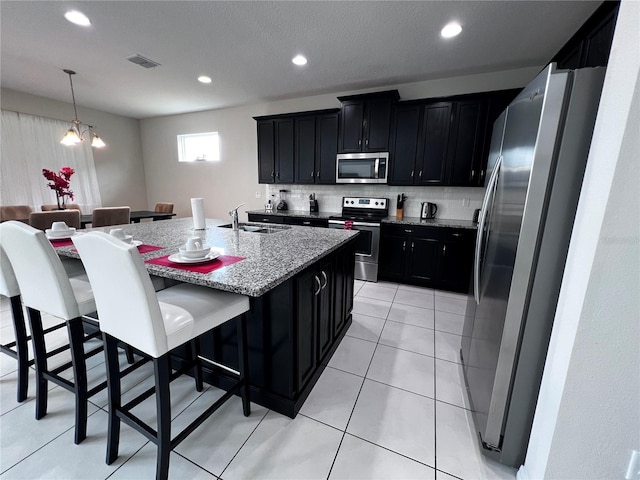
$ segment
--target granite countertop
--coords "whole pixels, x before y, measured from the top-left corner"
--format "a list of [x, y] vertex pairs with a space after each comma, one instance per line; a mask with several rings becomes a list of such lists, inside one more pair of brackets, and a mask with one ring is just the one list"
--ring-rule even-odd
[[289, 210], [279, 211], [274, 209], [273, 211], [259, 210], [254, 210], [246, 211], [247, 214], [268, 215], [288, 217], [296, 217], [316, 219], [328, 219], [332, 216], [340, 215], [340, 213], [332, 212], [318, 212], [312, 213], [307, 210]]
[[[422, 220], [418, 217], [409, 217], [405, 216], [402, 220], [398, 220], [395, 216], [389, 216], [381, 220], [383, 223], [413, 225], [456, 228], [476, 229], [478, 224], [470, 220], [446, 219], [434, 219]], [[301, 210], [274, 211], [270, 212], [263, 210], [254, 210], [250, 211], [246, 211], [247, 214], [258, 214], [295, 217], [323, 219], [328, 219], [332, 216], [339, 216], [341, 213], [333, 212], [325, 212], [311, 213], [307, 211]]]
[[439, 219], [441, 218], [423, 220], [418, 217], [405, 217], [401, 220], [396, 219], [394, 216], [390, 216], [383, 220], [383, 223], [424, 226], [435, 227], [461, 228], [468, 229], [477, 229], [477, 223], [470, 220], [444, 219]]
[[[218, 228], [219, 225], [230, 224], [225, 220], [207, 219], [207, 230], [194, 232], [192, 218], [184, 218], [134, 224], [121, 226], [125, 233], [146, 244], [165, 247], [159, 250], [141, 255], [145, 260], [177, 253], [188, 237], [197, 235], [203, 239], [203, 246], [214, 247], [225, 255], [242, 256], [244, 260], [205, 274], [151, 264], [146, 264], [149, 273], [163, 277], [255, 297], [259, 297], [346, 243], [357, 235], [358, 231], [295, 226], [270, 234], [232, 230], [228, 228]], [[79, 258], [73, 246], [55, 248], [61, 255]], [[113, 226], [86, 230], [100, 230], [108, 232]]]

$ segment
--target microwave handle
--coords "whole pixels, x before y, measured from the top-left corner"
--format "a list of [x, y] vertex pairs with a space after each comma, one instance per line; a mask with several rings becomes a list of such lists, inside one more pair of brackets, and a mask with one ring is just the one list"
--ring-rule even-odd
[[375, 162], [374, 171], [375, 177], [374, 177], [375, 179], [379, 179], [379, 165], [380, 159], [376, 157]]

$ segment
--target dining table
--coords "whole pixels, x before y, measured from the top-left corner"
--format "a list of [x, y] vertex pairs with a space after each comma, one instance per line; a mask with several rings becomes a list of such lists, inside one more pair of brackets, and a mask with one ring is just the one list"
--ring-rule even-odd
[[[294, 418], [351, 324], [353, 303], [356, 230], [344, 230], [302, 226], [265, 224], [241, 224], [241, 228], [234, 230], [228, 220], [206, 219], [206, 228], [196, 231], [192, 217], [175, 219], [169, 222], [144, 222], [118, 226], [137, 248], [150, 276], [162, 279], [167, 287], [180, 283], [188, 283], [249, 296], [251, 308], [247, 315], [247, 327], [252, 401], [283, 414]], [[230, 322], [201, 337], [202, 355], [214, 361], [233, 366], [237, 361], [235, 324]], [[197, 237], [204, 248], [209, 249], [210, 258], [191, 263], [180, 256], [180, 250], [192, 237]], [[80, 258], [74, 247], [72, 238], [51, 241], [59, 256]], [[204, 377], [208, 383], [225, 388], [229, 379], [205, 368]], [[74, 235], [85, 235], [94, 230], [109, 232], [114, 226], [78, 230]], [[173, 360], [180, 366], [179, 356]]]
[[[153, 221], [170, 219], [176, 215], [176, 213], [169, 213], [159, 212], [144, 210], [136, 210], [130, 212], [130, 223], [140, 223], [141, 220], [146, 219], [152, 219]], [[92, 223], [93, 218], [92, 214], [82, 214], [81, 217], [81, 228], [85, 228]]]

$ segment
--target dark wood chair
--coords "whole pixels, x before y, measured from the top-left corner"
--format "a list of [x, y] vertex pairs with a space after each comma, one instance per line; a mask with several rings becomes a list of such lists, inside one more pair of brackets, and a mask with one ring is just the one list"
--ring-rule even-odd
[[81, 228], [81, 214], [79, 210], [71, 209], [73, 210], [59, 210], [39, 212], [32, 212], [29, 216], [29, 224], [35, 228], [42, 230], [50, 229], [53, 222], [57, 222], [62, 221], [66, 223], [68, 227], [72, 227], [77, 229]]
[[92, 227], [101, 227], [115, 225], [130, 224], [130, 207], [101, 207], [93, 210]]

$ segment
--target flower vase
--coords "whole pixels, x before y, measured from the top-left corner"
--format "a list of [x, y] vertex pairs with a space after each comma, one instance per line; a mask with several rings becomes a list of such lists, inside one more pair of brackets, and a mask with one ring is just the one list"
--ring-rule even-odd
[[64, 210], [66, 209], [65, 196], [57, 193], [56, 192], [58, 210]]

